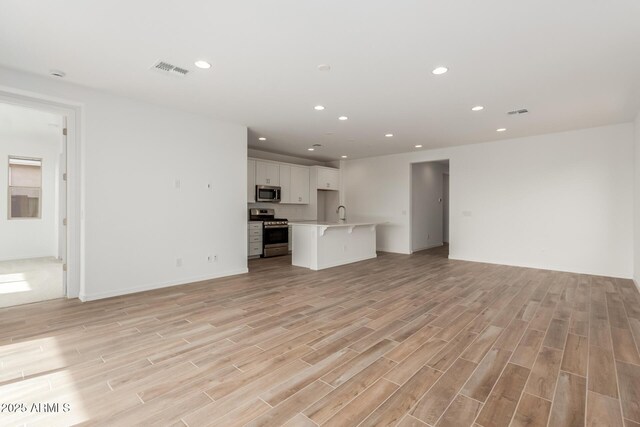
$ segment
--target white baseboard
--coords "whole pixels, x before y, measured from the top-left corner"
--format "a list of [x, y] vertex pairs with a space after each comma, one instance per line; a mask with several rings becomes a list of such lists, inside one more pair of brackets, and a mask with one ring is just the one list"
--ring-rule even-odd
[[119, 296], [164, 288], [174, 286], [182, 285], [236, 275], [248, 273], [248, 268], [236, 270], [211, 275], [195, 277], [173, 281], [150, 284], [129, 288], [90, 294], [79, 293], [79, 299], [84, 302]]
[[399, 254], [404, 254], [409, 255], [412, 253], [409, 251], [399, 250], [395, 249], [391, 249], [384, 247], [377, 247], [376, 250], [377, 252], [381, 252]]
[[640, 292], [640, 284], [634, 277], [632, 280], [636, 287], [639, 292]]
[[426, 246], [413, 249], [412, 252], [413, 253], [429, 249], [437, 247], [441, 247], [445, 245], [444, 244], [443, 242], [441, 242], [432, 244]]
[[562, 272], [609, 277], [624, 279], [632, 279], [632, 277], [625, 274], [596, 271], [581, 271], [567, 267], [543, 265], [526, 263], [515, 263], [510, 261], [498, 260], [489, 260], [466, 257], [462, 257], [449, 253], [449, 259], [454, 260], [482, 263], [496, 265], [502, 265], [543, 270]]

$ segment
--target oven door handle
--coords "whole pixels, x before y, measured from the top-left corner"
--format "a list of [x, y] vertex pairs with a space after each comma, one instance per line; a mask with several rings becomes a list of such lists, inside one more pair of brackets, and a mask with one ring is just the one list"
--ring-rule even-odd
[[288, 228], [288, 225], [278, 225], [276, 226], [264, 226], [265, 229], [278, 229], [283, 228], [281, 229]]

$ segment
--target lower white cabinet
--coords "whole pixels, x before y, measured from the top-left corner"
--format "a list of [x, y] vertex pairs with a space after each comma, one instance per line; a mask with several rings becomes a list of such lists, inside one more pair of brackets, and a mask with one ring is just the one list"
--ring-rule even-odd
[[262, 222], [248, 222], [248, 256], [251, 257], [258, 256], [262, 255], [263, 247]]

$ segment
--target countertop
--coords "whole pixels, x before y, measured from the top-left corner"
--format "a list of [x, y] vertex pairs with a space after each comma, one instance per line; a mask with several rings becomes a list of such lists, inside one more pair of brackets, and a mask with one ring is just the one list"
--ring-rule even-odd
[[330, 227], [348, 227], [363, 226], [378, 225], [383, 223], [381, 222], [332, 222], [310, 221], [290, 221], [288, 225], [301, 226], [307, 226]]

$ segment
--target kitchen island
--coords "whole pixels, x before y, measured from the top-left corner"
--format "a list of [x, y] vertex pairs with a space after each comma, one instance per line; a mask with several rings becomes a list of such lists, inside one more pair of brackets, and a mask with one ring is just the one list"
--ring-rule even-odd
[[308, 268], [314, 270], [319, 270], [360, 261], [377, 257], [376, 250], [376, 226], [380, 223], [368, 222], [341, 222], [295, 221], [288, 224], [292, 227], [292, 265]]

